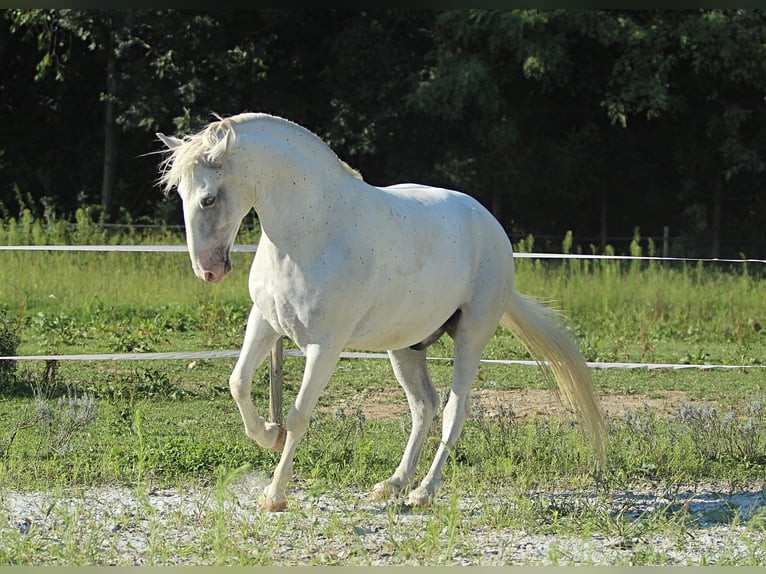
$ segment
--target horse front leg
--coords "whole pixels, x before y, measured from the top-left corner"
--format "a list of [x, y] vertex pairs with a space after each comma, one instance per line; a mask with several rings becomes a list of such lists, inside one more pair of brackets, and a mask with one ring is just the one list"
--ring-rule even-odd
[[244, 339], [239, 358], [231, 374], [229, 381], [230, 391], [237, 405], [244, 423], [246, 434], [264, 448], [278, 451], [282, 450], [285, 440], [285, 431], [279, 424], [267, 422], [256, 410], [252, 402], [251, 391], [253, 377], [256, 370], [263, 362], [279, 336], [264, 318], [257, 306], [253, 305], [248, 320]]
[[284, 510], [287, 505], [286, 486], [292, 475], [293, 459], [297, 445], [308, 427], [311, 415], [321, 393], [328, 383], [340, 357], [341, 348], [330, 348], [313, 344], [305, 348], [306, 362], [302, 383], [286, 419], [286, 439], [280, 460], [275, 470], [272, 482], [265, 490], [259, 501], [263, 508], [272, 512]]

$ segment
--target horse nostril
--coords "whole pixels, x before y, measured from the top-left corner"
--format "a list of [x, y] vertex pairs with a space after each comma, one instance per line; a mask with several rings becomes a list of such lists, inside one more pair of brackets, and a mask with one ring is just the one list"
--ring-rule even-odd
[[210, 271], [205, 271], [204, 274], [204, 280], [207, 282], [215, 282], [216, 278], [216, 276], [214, 272]]

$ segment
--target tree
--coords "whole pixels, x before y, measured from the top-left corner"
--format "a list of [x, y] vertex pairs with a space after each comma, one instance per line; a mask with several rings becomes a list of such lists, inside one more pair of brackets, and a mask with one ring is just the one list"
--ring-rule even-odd
[[[436, 121], [448, 123], [451, 135], [442, 164], [457, 184], [473, 191], [491, 208], [510, 232], [593, 228], [591, 213], [599, 213], [602, 246], [610, 225], [627, 231], [638, 225], [659, 227], [703, 211], [693, 206], [709, 206], [706, 227], [711, 228], [711, 254], [720, 254], [724, 198], [735, 192], [749, 195], [752, 202], [762, 202], [762, 193], [745, 191], [744, 184], [763, 173], [765, 50], [763, 13], [747, 10], [451, 10], [438, 13], [430, 62], [411, 101]], [[687, 221], [687, 231], [693, 231], [697, 221]]]
[[[562, 222], [549, 207], [552, 199], [572, 204], [595, 190], [606, 160], [602, 150], [609, 128], [599, 102], [608, 68], [604, 49], [580, 31], [591, 24], [594, 17], [589, 11], [578, 12], [523, 10], [456, 10], [440, 13], [434, 34], [435, 44], [430, 66], [412, 100], [423, 112], [450, 124], [452, 148], [442, 164], [444, 171], [450, 174], [454, 185], [471, 190], [490, 208], [510, 232], [525, 233], [534, 230], [561, 228]], [[577, 73], [576, 60], [587, 56], [582, 75]]]
[[[122, 192], [118, 198], [123, 211], [133, 213], [147, 198], [147, 193], [129, 194], [128, 190], [151, 188], [157, 162], [136, 160], [151, 147], [154, 132], [170, 118], [178, 130], [189, 130], [210, 119], [210, 113], [227, 107], [210, 105], [211, 100], [222, 92], [219, 86], [223, 75], [224, 93], [236, 94], [239, 99], [253, 83], [235, 80], [258, 66], [258, 54], [247, 53], [254, 46], [222, 45], [220, 38], [232, 38], [222, 26], [236, 24], [235, 14], [222, 12], [219, 19], [200, 11], [111, 9], [105, 10], [69, 10], [10, 10], [7, 15], [14, 31], [36, 44], [41, 54], [34, 77], [39, 87], [50, 94], [55, 110], [44, 122], [49, 123], [63, 120], [61, 109], [69, 104], [68, 91], [72, 89], [88, 94], [79, 102], [102, 110], [101, 129], [91, 122], [84, 128], [102, 138], [102, 159], [100, 203], [105, 215], [114, 216], [115, 186]], [[65, 121], [77, 135], [83, 131], [73, 118]], [[189, 110], [194, 105], [204, 109], [205, 119], [199, 110], [194, 116]], [[84, 69], [89, 72], [85, 82], [80, 83]], [[93, 67], [101, 70], [100, 76], [90, 72]], [[92, 120], [92, 113], [78, 118]], [[134, 169], [139, 161], [143, 169]]]
[[763, 174], [765, 165], [766, 113], [763, 107], [763, 96], [766, 91], [766, 28], [761, 10], [703, 10], [653, 12], [641, 41], [628, 46], [617, 63], [611, 84], [612, 89], [607, 105], [612, 119], [625, 125], [628, 117], [643, 114], [648, 118], [661, 118], [672, 125], [677, 136], [672, 153], [679, 182], [679, 198], [692, 207], [691, 213], [708, 212], [706, 226], [710, 229], [710, 256], [720, 256], [724, 214], [723, 206], [726, 196], [733, 196], [737, 190], [756, 199], [738, 185], [738, 178]]
[[766, 195], [763, 190], [766, 141], [764, 18], [761, 10], [528, 10], [338, 9], [178, 10], [171, 9], [67, 10], [5, 10], [0, 19], [0, 200], [4, 205], [39, 203], [67, 213], [84, 204], [123, 220], [141, 218], [181, 221], [176, 202], [166, 200], [155, 186], [158, 157], [145, 154], [160, 149], [153, 132], [188, 134], [210, 121], [214, 112], [224, 115], [259, 110], [287, 117], [316, 132], [375, 184], [415, 181], [453, 187], [472, 194], [492, 210], [510, 234], [553, 236], [556, 246], [566, 230], [573, 230], [576, 242], [605, 244], [621, 234], [629, 242], [637, 225], [644, 235], [660, 235], [666, 225], [695, 245], [706, 240], [712, 254], [742, 250], [742, 236], [766, 242]]
[[[40, 11], [30, 11], [20, 14], [13, 10], [5, 10], [1, 16], [6, 32], [0, 65], [0, 142], [4, 164], [0, 173], [0, 199], [5, 209], [15, 201], [28, 208], [32, 199], [50, 206], [68, 207], [79, 193], [85, 193], [92, 174], [99, 171], [99, 160], [92, 152], [95, 138], [102, 133], [78, 129], [98, 120], [97, 101], [89, 95], [93, 70], [89, 64], [73, 69], [66, 82], [60, 72], [72, 53], [79, 55], [77, 44]], [[47, 55], [40, 59], [41, 52]]]

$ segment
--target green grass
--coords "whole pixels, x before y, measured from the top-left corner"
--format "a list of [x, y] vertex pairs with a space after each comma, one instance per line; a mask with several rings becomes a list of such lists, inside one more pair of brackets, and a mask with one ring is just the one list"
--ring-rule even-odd
[[[92, 253], [0, 252], [2, 268], [23, 270], [0, 286], [0, 305], [6, 310], [4, 322], [18, 324], [18, 354], [143, 352], [239, 348], [250, 304], [245, 281], [252, 254], [234, 253], [235, 272], [222, 283], [208, 286], [193, 276], [185, 253]], [[549, 262], [517, 259], [518, 290], [550, 301], [564, 313], [566, 324], [589, 360], [759, 365], [763, 361], [765, 308], [762, 297], [763, 272], [743, 269], [725, 270], [697, 265], [666, 266], [615, 261], [579, 261]], [[234, 360], [209, 360], [189, 364], [185, 361], [57, 363], [55, 385], [110, 400], [132, 393], [151, 399], [193, 400], [210, 395], [230, 402], [226, 382]], [[662, 395], [662, 391], [682, 391], [692, 400], [720, 402], [727, 409], [756, 400], [766, 381], [762, 370], [720, 372], [678, 371], [594, 371], [594, 379], [602, 395]], [[356, 393], [372, 386], [396, 388], [386, 360], [342, 361], [326, 394], [335, 402], [349, 389]], [[482, 364], [475, 388], [520, 389], [546, 385], [538, 369]], [[485, 358], [528, 359], [526, 349], [501, 327], [485, 352]], [[164, 233], [145, 236], [107, 237], [97, 230], [86, 228], [76, 236], [100, 242], [179, 243], [183, 238]], [[19, 379], [26, 388], [47, 383], [50, 375], [42, 365], [28, 364], [18, 366]], [[285, 361], [287, 403], [301, 380], [302, 361], [298, 359]], [[432, 362], [433, 377], [440, 389], [448, 386], [451, 375], [450, 363]], [[34, 221], [21, 222], [15, 232], [18, 240], [45, 236]], [[451, 357], [451, 339], [444, 337], [431, 348], [431, 356]], [[257, 233], [241, 235], [240, 242], [257, 242]], [[264, 384], [254, 386], [259, 400], [266, 400]], [[267, 375], [264, 365], [256, 376], [263, 381]]]
[[[748, 270], [744, 265], [731, 271], [711, 264], [662, 266], [611, 261], [534, 261], [517, 259], [517, 290], [545, 300], [562, 311], [587, 360], [602, 361], [762, 364], [766, 316], [762, 295], [764, 270]], [[170, 329], [205, 335], [206, 342], [217, 345], [220, 331], [233, 332], [223, 342], [234, 345], [248, 311], [247, 272], [253, 254], [233, 253], [235, 272], [219, 285], [207, 285], [194, 278], [185, 253], [120, 253], [0, 252], [0, 266], [18, 271], [0, 286], [0, 303], [13, 313], [25, 306], [23, 315], [25, 334], [20, 352], [66, 352], [75, 348], [85, 351], [115, 351], [115, 341], [101, 336], [110, 330], [125, 333], [125, 340], [118, 342], [117, 349], [143, 345], [165, 349], [161, 331]], [[502, 330], [489, 346], [484, 357], [501, 359], [527, 357], [522, 346]], [[164, 236], [143, 238], [142, 242], [182, 242], [182, 238]], [[434, 350], [450, 354], [450, 340], [446, 337]], [[244, 233], [241, 242], [255, 242], [258, 236]], [[131, 338], [143, 340], [131, 346]]]
[[[591, 452], [581, 428], [567, 417], [472, 417], [444, 473], [443, 500], [419, 538], [391, 538], [395, 553], [427, 560], [454, 552], [461, 528], [504, 525], [536, 532], [561, 530], [583, 537], [594, 531], [630, 536], [631, 523], [595, 509], [586, 514], [529, 497], [527, 493], [568, 489], [594, 491], [607, 498], [610, 490], [648, 484], [661, 488], [709, 482], [731, 485], [763, 484], [766, 479], [766, 422], [763, 411], [766, 369], [726, 371], [594, 370], [594, 380], [601, 396], [657, 398], [679, 390], [687, 400], [669, 415], [638, 407], [609, 422], [611, 449], [604, 472], [594, 475]], [[24, 363], [0, 381], [0, 484], [28, 490], [117, 483], [140, 489], [157, 486], [214, 485], [227, 473], [245, 465], [270, 473], [279, 455], [259, 449], [245, 435], [227, 383], [234, 360]], [[0, 252], [0, 267], [15, 270], [0, 287], [4, 342], [20, 336], [16, 354], [179, 351], [239, 348], [250, 304], [246, 284], [251, 254], [234, 253], [235, 272], [219, 285], [207, 285], [194, 278], [186, 254]], [[568, 327], [589, 360], [762, 365], [766, 340], [763, 270], [695, 265], [627, 264], [623, 262], [549, 262], [517, 260], [518, 290], [550, 301], [565, 314]], [[350, 488], [366, 491], [393, 471], [405, 444], [409, 426], [399, 421], [364, 420], [354, 402], [366, 392], [398, 388], [386, 360], [343, 360], [320, 401], [320, 407], [296, 455], [294, 488], [313, 494]], [[547, 388], [540, 370], [532, 367], [482, 364], [475, 389]], [[460, 527], [452, 495], [502, 488], [509, 492], [509, 508], [493, 510]], [[486, 358], [528, 359], [525, 349], [508, 333], [500, 328], [484, 354]], [[80, 236], [96, 242], [182, 242], [177, 235], [109, 238], [87, 229]], [[303, 359], [285, 360], [285, 399], [288, 406], [301, 379]], [[257, 371], [252, 397], [261, 413], [269, 408], [266, 364]], [[442, 390], [450, 385], [450, 362], [432, 362], [434, 383]], [[210, 538], [220, 557], [236, 555], [220, 536], [220, 524], [211, 523]], [[432, 429], [417, 477], [422, 476], [438, 443], [438, 429]], [[678, 513], [654, 519], [657, 529], [683, 529]], [[431, 356], [451, 357], [452, 343], [446, 336], [431, 348]], [[663, 562], [648, 545], [635, 554], [639, 563]], [[21, 237], [54, 242], [30, 222]], [[341, 414], [332, 408], [350, 397], [351, 405]], [[243, 235], [241, 242], [254, 242], [256, 235]], [[93, 417], [85, 415], [85, 404], [93, 406]]]
[[[229, 369], [215, 368], [211, 360], [210, 373], [217, 375], [218, 381], [207, 386], [182, 384], [156, 364], [132, 365], [102, 381], [68, 375], [62, 368], [55, 374], [58, 379], [36, 398], [7, 394], [0, 399], [0, 448], [4, 454], [0, 476], [8, 483], [42, 488], [57, 482], [91, 484], [114, 481], [128, 485], [143, 477], [161, 484], [203, 480], [221, 464], [232, 469], [247, 463], [271, 470], [278, 459], [275, 454], [258, 448], [244, 435], [239, 415], [224, 383]], [[613, 486], [649, 480], [668, 483], [714, 481], [745, 483], [763, 479], [766, 466], [766, 421], [763, 410], [763, 393], [751, 390], [740, 401], [704, 399], [684, 402], [673, 415], [660, 415], [648, 409], [633, 409], [622, 418], [610, 419], [610, 452], [606, 473], [597, 478]], [[594, 484], [592, 454], [580, 427], [568, 418], [546, 417], [493, 419], [477, 416], [468, 423], [451, 464], [460, 465], [459, 480], [472, 480], [479, 487], [544, 484], [560, 486]], [[299, 448], [296, 463], [296, 474], [328, 488], [353, 485], [366, 490], [394, 469], [406, 441], [407, 425], [397, 421], [366, 420], [353, 409], [333, 410], [345, 391], [343, 379], [334, 381], [321, 401], [315, 419]], [[74, 431], [65, 446], [55, 439], [67, 422], [63, 415], [34, 418], [43, 401], [50, 411], [60, 411], [60, 398], [90, 396], [96, 404], [96, 419]], [[258, 410], [268, 412], [268, 389], [262, 372], [252, 394]], [[438, 443], [438, 430], [434, 428], [422, 461], [421, 476]], [[296, 381], [290, 374], [297, 365], [288, 368], [287, 402], [294, 396]], [[47, 384], [41, 377], [27, 379], [39, 389]], [[285, 363], [301, 363], [298, 358]]]

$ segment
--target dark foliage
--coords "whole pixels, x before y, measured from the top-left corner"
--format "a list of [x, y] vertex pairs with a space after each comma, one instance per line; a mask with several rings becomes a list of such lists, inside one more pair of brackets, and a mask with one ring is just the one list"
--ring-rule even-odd
[[[321, 135], [339, 154], [377, 185], [413, 181], [455, 187], [475, 196], [490, 208], [512, 236], [560, 237], [571, 229], [578, 245], [628, 244], [637, 226], [644, 236], [660, 237], [667, 225], [684, 255], [762, 256], [766, 245], [766, 108], [763, 101], [766, 85], [766, 28], [762, 10], [604, 10], [262, 9], [240, 10], [106, 9], [10, 9], [0, 15], [0, 216], [16, 216], [22, 205], [69, 218], [78, 206], [95, 205], [92, 213], [106, 220], [181, 222], [176, 202], [163, 196], [157, 186], [156, 131], [180, 135], [202, 127], [216, 113], [228, 115], [246, 111], [264, 111], [292, 119]], [[103, 167], [113, 155], [113, 170]]]

